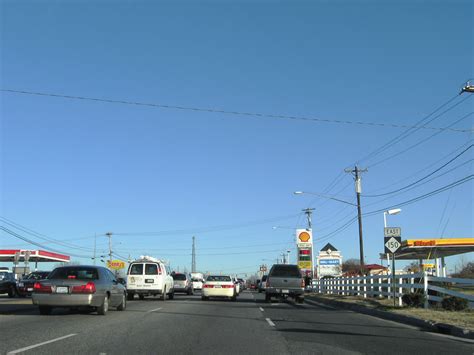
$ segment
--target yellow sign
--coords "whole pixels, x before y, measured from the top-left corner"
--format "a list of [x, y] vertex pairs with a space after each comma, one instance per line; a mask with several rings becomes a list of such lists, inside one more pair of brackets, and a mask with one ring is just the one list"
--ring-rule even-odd
[[300, 233], [298, 237], [301, 242], [305, 242], [305, 243], [309, 241], [311, 238], [311, 237], [308, 232], [304, 232]]
[[423, 269], [425, 269], [434, 268], [435, 266], [435, 264], [431, 263], [424, 263], [426, 264], [422, 264]]
[[312, 266], [312, 265], [311, 261], [298, 261], [298, 267], [303, 270], [307, 269], [311, 270]]
[[113, 260], [111, 261], [107, 261], [107, 267], [110, 269], [115, 270], [119, 270], [125, 268], [125, 262], [118, 260]]
[[411, 239], [405, 241], [405, 245], [409, 247], [421, 247], [450, 246], [474, 246], [474, 238], [445, 238], [443, 239], [417, 239], [415, 240]]

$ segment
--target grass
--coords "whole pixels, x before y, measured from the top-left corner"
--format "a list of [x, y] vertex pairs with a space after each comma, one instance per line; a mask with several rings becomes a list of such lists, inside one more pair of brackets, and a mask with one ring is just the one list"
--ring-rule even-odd
[[365, 298], [358, 296], [325, 295], [319, 294], [312, 294], [321, 298], [323, 298], [365, 306], [365, 307], [378, 309], [409, 316], [425, 320], [435, 323], [442, 323], [456, 326], [474, 331], [474, 313], [472, 310], [460, 311], [447, 311], [441, 308], [431, 308], [427, 309], [421, 308], [395, 307], [393, 305], [393, 299], [379, 298]]

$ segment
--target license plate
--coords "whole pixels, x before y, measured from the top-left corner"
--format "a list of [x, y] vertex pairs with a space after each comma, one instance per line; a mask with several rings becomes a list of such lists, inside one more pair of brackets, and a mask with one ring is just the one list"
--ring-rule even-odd
[[33, 288], [27, 288], [27, 291], [33, 291]]
[[289, 290], [284, 290], [283, 288], [282, 293], [284, 294], [288, 294], [289, 292]]
[[221, 288], [221, 285], [215, 285], [214, 288]]
[[68, 293], [68, 287], [56, 287], [56, 293], [60, 293], [64, 294]]
[[154, 283], [154, 280], [152, 279], [147, 279], [146, 278], [145, 283]]

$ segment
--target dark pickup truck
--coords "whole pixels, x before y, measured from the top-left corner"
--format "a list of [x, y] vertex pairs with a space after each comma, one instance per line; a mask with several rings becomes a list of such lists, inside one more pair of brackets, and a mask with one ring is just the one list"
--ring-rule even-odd
[[265, 298], [266, 302], [271, 302], [271, 297], [284, 298], [290, 297], [294, 298], [296, 303], [303, 303], [304, 299], [304, 289], [305, 285], [300, 270], [297, 265], [277, 264], [272, 266], [267, 278], [266, 283]]
[[15, 297], [17, 294], [16, 280], [14, 274], [10, 272], [0, 271], [0, 294], [2, 294], [7, 293], [9, 297]]

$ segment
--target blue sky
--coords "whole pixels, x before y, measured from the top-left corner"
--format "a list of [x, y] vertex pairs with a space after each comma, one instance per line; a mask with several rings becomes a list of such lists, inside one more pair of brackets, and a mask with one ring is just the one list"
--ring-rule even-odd
[[[1, 88], [235, 111], [314, 117], [336, 120], [412, 125], [458, 93], [463, 82], [472, 77], [472, 3], [468, 1], [409, 1], [308, 2], [264, 1], [150, 2], [120, 2], [2, 1]], [[190, 267], [191, 236], [197, 236], [198, 268], [203, 271], [254, 272], [263, 259], [273, 260], [286, 249], [293, 249], [293, 228], [306, 226], [300, 209], [313, 206], [315, 239], [326, 237], [357, 213], [351, 206], [309, 196], [293, 196], [295, 190], [323, 192], [354, 202], [352, 176], [340, 172], [401, 133], [403, 128], [282, 120], [2, 93], [1, 100], [1, 215], [49, 237], [74, 243], [76, 254], [91, 255], [96, 232], [99, 251], [106, 250], [105, 232], [113, 232], [114, 250], [123, 256], [149, 254], [171, 260], [172, 266]], [[389, 192], [419, 179], [450, 159], [462, 145], [472, 143], [472, 133], [446, 131], [399, 155], [376, 164], [437, 132], [422, 128], [383, 154], [359, 163], [370, 170], [363, 175], [363, 194]], [[404, 238], [473, 237], [472, 180], [449, 191], [404, 207], [400, 215], [390, 217], [390, 224], [401, 226]], [[412, 199], [472, 174], [472, 150], [448, 166], [464, 165], [420, 187], [387, 199], [362, 197], [363, 212], [370, 212]], [[364, 217], [365, 256], [368, 263], [377, 262], [383, 246], [383, 215]], [[329, 241], [342, 251], [345, 259], [359, 256], [357, 223], [316, 245], [319, 250]], [[429, 124], [434, 127], [446, 127], [473, 110], [470, 98]], [[0, 235], [0, 248], [28, 246], [4, 233]], [[54, 244], [22, 232], [27, 237], [57, 250], [72, 252], [67, 246]], [[472, 129], [471, 115], [452, 128]], [[449, 268], [453, 269], [459, 258], [449, 258]], [[336, 186], [327, 190], [336, 177]], [[288, 228], [271, 229], [276, 225]]]

